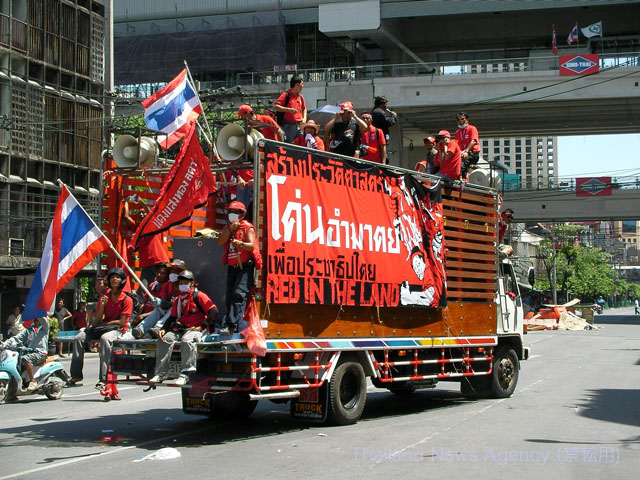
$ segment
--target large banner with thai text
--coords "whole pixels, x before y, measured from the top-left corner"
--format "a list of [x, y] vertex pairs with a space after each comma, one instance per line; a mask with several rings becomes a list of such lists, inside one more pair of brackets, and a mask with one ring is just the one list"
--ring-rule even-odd
[[438, 307], [446, 304], [446, 279], [444, 261], [444, 230], [440, 187], [427, 185], [409, 174], [399, 175], [383, 168], [362, 162], [341, 160], [322, 154], [312, 154], [308, 150], [280, 146], [265, 142], [268, 240], [267, 273], [267, 302], [283, 303], [326, 304], [352, 306], [397, 306], [404, 305]]

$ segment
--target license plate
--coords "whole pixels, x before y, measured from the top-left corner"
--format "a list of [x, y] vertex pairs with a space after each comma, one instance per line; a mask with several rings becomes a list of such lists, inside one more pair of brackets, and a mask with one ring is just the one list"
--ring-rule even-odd
[[171, 361], [169, 365], [168, 377], [173, 378], [174, 378], [178, 377], [181, 371], [181, 362], [179, 361]]

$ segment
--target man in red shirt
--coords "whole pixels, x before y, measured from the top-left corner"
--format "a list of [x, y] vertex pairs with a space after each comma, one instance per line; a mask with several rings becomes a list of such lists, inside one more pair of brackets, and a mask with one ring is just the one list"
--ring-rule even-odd
[[166, 320], [165, 316], [171, 304], [172, 296], [172, 289], [164, 286], [168, 284], [171, 288], [171, 282], [169, 282], [169, 272], [166, 264], [162, 264], [159, 268], [154, 281], [149, 286], [149, 290], [156, 300], [152, 300], [146, 296], [145, 312], [140, 315], [140, 321], [132, 332], [133, 337], [141, 340], [150, 329], [155, 328], [160, 329]]
[[303, 133], [294, 139], [293, 144], [299, 145], [305, 147], [325, 151], [325, 146], [323, 140], [317, 135], [318, 131], [318, 126], [313, 120], [309, 120], [308, 122], [302, 125]]
[[78, 309], [73, 313], [72, 318], [73, 329], [78, 330], [87, 326], [87, 320], [86, 303], [82, 301], [78, 303]]
[[[262, 134], [267, 139], [284, 141], [284, 132], [273, 118], [268, 115], [259, 115], [254, 112], [252, 107], [248, 104], [244, 104], [239, 107], [238, 113], [234, 117], [241, 118], [247, 122], [249, 126], [255, 126]], [[259, 125], [260, 123], [269, 124], [266, 126]]]
[[215, 323], [215, 317], [218, 311], [216, 306], [206, 294], [194, 289], [194, 277], [192, 272], [187, 269], [178, 274], [178, 282], [180, 293], [172, 302], [170, 317], [160, 332], [157, 342], [157, 349], [155, 375], [148, 381], [152, 384], [161, 383], [168, 374], [171, 356], [175, 342], [180, 341], [181, 351], [181, 373], [174, 385], [183, 386], [189, 381], [189, 375], [197, 371], [197, 344], [202, 336], [202, 332]]
[[119, 337], [133, 310], [133, 300], [122, 291], [127, 279], [125, 272], [120, 268], [116, 267], [109, 271], [106, 278], [110, 289], [99, 298], [93, 327], [101, 327], [100, 329], [88, 328], [75, 335], [73, 345], [73, 355], [70, 368], [71, 378], [69, 386], [73, 386], [83, 379], [83, 369], [85, 345], [87, 341], [99, 340], [100, 358], [99, 380], [96, 385], [96, 389], [105, 391], [108, 369], [111, 359], [113, 341]]
[[465, 178], [469, 167], [476, 165], [479, 159], [481, 148], [479, 141], [478, 131], [476, 127], [469, 124], [469, 115], [465, 112], [459, 112], [456, 117], [458, 128], [455, 134], [455, 139], [461, 149], [462, 171], [462, 177]]
[[227, 265], [226, 303], [227, 310], [224, 327], [220, 329], [219, 334], [227, 335], [240, 330], [240, 322], [244, 317], [248, 294], [253, 284], [254, 268], [260, 268], [261, 257], [257, 248], [256, 229], [249, 221], [245, 220], [246, 208], [240, 201], [232, 201], [228, 207], [228, 223], [222, 230], [218, 238], [218, 246], [224, 247], [222, 262]]
[[385, 136], [382, 130], [372, 125], [372, 116], [368, 113], [363, 113], [360, 118], [367, 124], [367, 129], [361, 132], [360, 149], [360, 158], [379, 163], [386, 164], [387, 160], [386, 149], [386, 141]]
[[458, 145], [455, 140], [451, 140], [450, 131], [442, 130], [435, 136], [436, 144], [436, 148], [437, 152], [434, 159], [434, 170], [432, 173], [442, 178], [448, 183], [459, 180], [461, 171], [461, 153]]
[[300, 133], [300, 124], [306, 122], [307, 118], [307, 110], [305, 100], [301, 93], [304, 87], [304, 83], [301, 76], [296, 75], [291, 78], [290, 83], [290, 89], [280, 94], [274, 105], [274, 109], [279, 113], [284, 115], [278, 116], [283, 120], [278, 122], [282, 126], [284, 133], [286, 142], [292, 143]]

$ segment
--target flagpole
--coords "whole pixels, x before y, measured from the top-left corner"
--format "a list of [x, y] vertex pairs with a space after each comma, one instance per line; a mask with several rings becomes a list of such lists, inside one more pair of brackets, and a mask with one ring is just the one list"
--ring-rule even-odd
[[580, 53], [579, 32], [579, 28], [577, 20], [575, 24], [576, 32], [576, 39], [578, 51], [578, 53]]
[[205, 133], [199, 123], [197, 122], [199, 129], [200, 127], [201, 132], [207, 141], [211, 146], [215, 156], [219, 157], [217, 150], [213, 141], [213, 135], [207, 120], [206, 113], [202, 104], [198, 91], [196, 87], [186, 60], [184, 62], [187, 72], [188, 79], [195, 93], [202, 108], [204, 121], [206, 127], [209, 134], [209, 138]]
[[[116, 256], [123, 264], [142, 289], [151, 299], [156, 298], [150, 292], [116, 249], [109, 238], [103, 233], [104, 237], [107, 241], [111, 250], [113, 251]], [[62, 186], [66, 187], [70, 195], [75, 199], [77, 204], [87, 216], [95, 227], [102, 231], [95, 223], [91, 217], [86, 211], [82, 205], [75, 198], [67, 186], [59, 179], [57, 181], [58, 185], [62, 188]]]

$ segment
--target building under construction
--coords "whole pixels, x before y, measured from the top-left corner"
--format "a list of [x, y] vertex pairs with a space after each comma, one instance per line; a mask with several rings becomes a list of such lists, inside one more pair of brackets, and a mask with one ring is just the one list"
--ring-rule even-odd
[[104, 39], [105, 23], [103, 2], [94, 0], [13, 0], [0, 2], [0, 293], [0, 301], [3, 326], [12, 304], [25, 302], [28, 284], [42, 253], [43, 245], [59, 194], [58, 179], [70, 187], [77, 198], [93, 215], [98, 213], [100, 180], [100, 162], [104, 133]]

